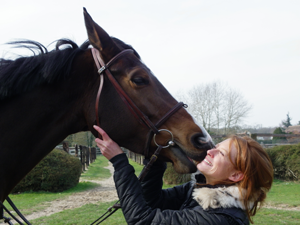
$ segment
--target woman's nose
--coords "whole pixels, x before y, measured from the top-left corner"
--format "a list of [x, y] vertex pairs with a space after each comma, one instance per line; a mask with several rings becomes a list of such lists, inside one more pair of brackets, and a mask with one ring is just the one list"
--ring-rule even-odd
[[213, 158], [216, 152], [217, 151], [219, 151], [215, 148], [211, 149], [207, 151], [207, 155], [208, 155]]
[[207, 151], [207, 155], [208, 155], [213, 158], [214, 156], [213, 152], [214, 153], [214, 151], [213, 151], [214, 149], [211, 149]]

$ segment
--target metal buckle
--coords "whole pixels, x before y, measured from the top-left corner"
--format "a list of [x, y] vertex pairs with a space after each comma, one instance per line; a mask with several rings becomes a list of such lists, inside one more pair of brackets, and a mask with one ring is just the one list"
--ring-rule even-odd
[[106, 66], [102, 66], [98, 71], [99, 75], [100, 73], [101, 75], [106, 68]]

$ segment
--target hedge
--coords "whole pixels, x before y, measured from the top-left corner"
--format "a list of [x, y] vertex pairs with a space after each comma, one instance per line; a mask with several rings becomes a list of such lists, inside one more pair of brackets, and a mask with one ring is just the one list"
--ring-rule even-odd
[[22, 192], [27, 191], [39, 191], [60, 192], [66, 190], [75, 186], [78, 184], [81, 173], [81, 164], [79, 159], [61, 150], [55, 149], [42, 160], [13, 190], [12, 193]]
[[173, 166], [172, 163], [167, 163], [167, 168], [164, 174], [163, 179], [164, 183], [167, 184], [179, 184], [187, 182], [191, 180], [191, 174], [180, 174], [175, 171]]
[[300, 180], [300, 144], [290, 145], [277, 146], [266, 150], [269, 156], [272, 161], [274, 169], [274, 177], [279, 179], [288, 180]]

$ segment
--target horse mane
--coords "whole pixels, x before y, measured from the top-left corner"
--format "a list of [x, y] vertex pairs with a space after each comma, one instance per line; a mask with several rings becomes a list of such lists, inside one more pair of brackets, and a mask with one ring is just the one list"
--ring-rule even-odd
[[[81, 53], [89, 47], [89, 41], [84, 42], [80, 47], [74, 42], [68, 39], [61, 39], [56, 42], [55, 49], [49, 52], [46, 47], [39, 43], [34, 41], [28, 40], [17, 41], [8, 43], [8, 44], [15, 45], [16, 48], [26, 48], [32, 51], [34, 55], [25, 57], [22, 56], [16, 59], [12, 60], [1, 58], [0, 61], [0, 100], [21, 94], [22, 93], [29, 91], [38, 86], [45, 84], [49, 84], [57, 82], [65, 78], [70, 74], [73, 61], [76, 56]], [[124, 49], [133, 49], [136, 56], [140, 58], [138, 54], [131, 46], [126, 44], [120, 40], [112, 37], [113, 41], [120, 47]], [[39, 54], [35, 54], [37, 50]]]

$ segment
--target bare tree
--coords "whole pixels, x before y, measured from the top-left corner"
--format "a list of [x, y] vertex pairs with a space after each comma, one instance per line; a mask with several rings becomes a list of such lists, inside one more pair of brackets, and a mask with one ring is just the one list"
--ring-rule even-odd
[[248, 105], [248, 103], [244, 98], [240, 92], [232, 89], [228, 89], [225, 94], [223, 109], [224, 117], [224, 122], [225, 134], [228, 129], [229, 128], [235, 126], [243, 120], [248, 114], [252, 107], [252, 106]]
[[212, 96], [211, 100], [213, 107], [213, 111], [215, 118], [215, 124], [217, 129], [217, 133], [219, 133], [220, 128], [221, 124], [224, 120], [222, 111], [224, 107], [224, 100], [223, 102], [225, 90], [225, 86], [222, 82], [218, 81], [210, 84], [209, 84], [211, 88], [212, 92]]
[[188, 110], [195, 118], [197, 120], [209, 131], [214, 127], [218, 133], [222, 127], [225, 133], [238, 125], [248, 114], [252, 107], [248, 103], [240, 92], [233, 89], [229, 87], [224, 83], [218, 81], [213, 83], [202, 84], [195, 86], [191, 89], [185, 94], [181, 92], [176, 97], [186, 102], [189, 106]]
[[207, 129], [208, 131], [213, 126], [215, 126], [215, 119], [213, 115], [213, 109], [214, 111], [213, 105], [211, 101], [213, 93], [211, 88], [209, 86], [205, 85], [198, 85], [189, 90], [187, 94], [188, 98], [189, 110], [196, 119], [202, 123], [203, 127]]

